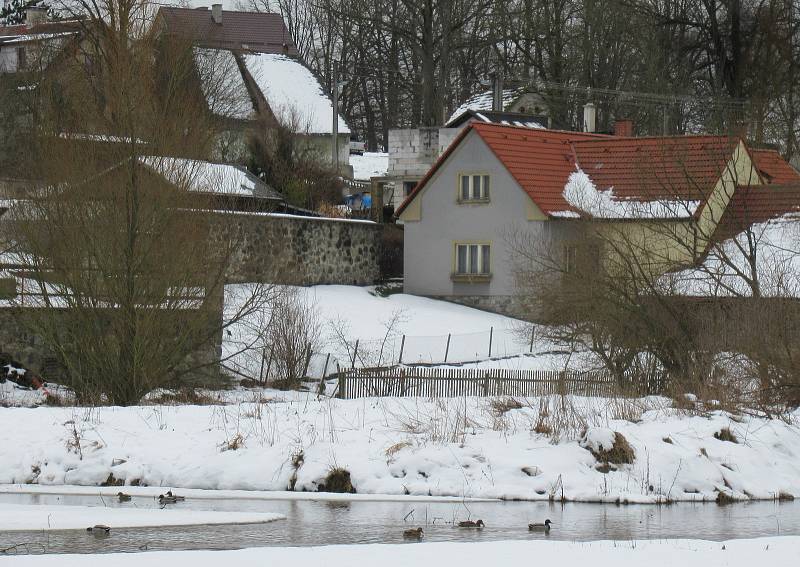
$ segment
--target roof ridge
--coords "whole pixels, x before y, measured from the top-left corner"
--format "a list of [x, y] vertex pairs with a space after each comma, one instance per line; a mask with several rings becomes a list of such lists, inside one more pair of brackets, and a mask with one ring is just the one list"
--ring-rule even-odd
[[545, 134], [549, 133], [564, 134], [592, 139], [607, 139], [613, 137], [607, 134], [580, 132], [565, 130], [551, 129], [547, 128], [535, 129], [509, 124], [487, 123], [473, 123], [469, 125], [475, 127], [479, 127], [482, 129], [490, 128], [511, 129], [517, 130], [531, 134]]

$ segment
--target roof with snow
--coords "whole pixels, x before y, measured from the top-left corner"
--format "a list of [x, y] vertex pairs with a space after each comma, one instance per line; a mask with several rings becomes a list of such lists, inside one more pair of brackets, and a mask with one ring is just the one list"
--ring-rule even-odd
[[[468, 99], [454, 111], [447, 121], [448, 124], [469, 110], [480, 111], [491, 111], [493, 104], [493, 91], [489, 90], [474, 95]], [[508, 107], [524, 94], [526, 89], [523, 87], [511, 89], [504, 89], [502, 97], [504, 109]]]
[[388, 170], [388, 153], [372, 152], [364, 152], [364, 155], [350, 155], [349, 162], [353, 169], [353, 179], [359, 181], [368, 181], [373, 177], [385, 177]]
[[[244, 58], [247, 69], [262, 92], [272, 111], [278, 120], [297, 131], [312, 134], [331, 134], [333, 123], [333, 104], [316, 77], [301, 61], [284, 55], [270, 54], [246, 54]], [[349, 134], [350, 130], [343, 117], [338, 115], [338, 134]]]
[[195, 46], [222, 49], [248, 50], [253, 52], [297, 55], [297, 50], [280, 14], [263, 12], [230, 11], [222, 10], [222, 24], [213, 22], [211, 9], [197, 8], [160, 7], [158, 14], [167, 33], [190, 40]]
[[42, 22], [34, 24], [23, 24], [8, 26], [0, 26], [0, 45], [26, 43], [63, 38], [76, 34], [80, 29], [80, 22], [73, 20], [68, 21], [50, 22]]
[[163, 177], [168, 181], [176, 185], [185, 186], [191, 191], [199, 193], [245, 197], [254, 197], [271, 200], [282, 201], [283, 196], [243, 168], [232, 164], [217, 163], [183, 158], [157, 157], [142, 157], [140, 162]]
[[[479, 136], [544, 214], [551, 217], [638, 218], [690, 218], [708, 197], [732, 157], [739, 139], [723, 136], [699, 136], [626, 138], [584, 133], [532, 129], [474, 122], [468, 125], [421, 181], [398, 210], [398, 216], [423, 189], [439, 167], [471, 131]], [[800, 182], [800, 175], [775, 153], [756, 149], [751, 155], [763, 181]], [[760, 199], [769, 199], [771, 210], [782, 210], [781, 198], [795, 199], [788, 193], [758, 193]]]
[[547, 124], [547, 117], [510, 112], [489, 110], [485, 111], [480, 111], [469, 109], [461, 114], [453, 118], [444, 126], [448, 128], [458, 127], [469, 122], [474, 121], [539, 129], [546, 128], [543, 124]]

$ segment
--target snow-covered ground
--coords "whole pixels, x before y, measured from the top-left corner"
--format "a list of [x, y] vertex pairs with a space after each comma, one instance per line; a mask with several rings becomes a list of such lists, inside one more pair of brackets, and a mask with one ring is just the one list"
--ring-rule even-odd
[[264, 523], [284, 519], [281, 514], [247, 512], [226, 512], [168, 509], [107, 508], [101, 507], [79, 506], [16, 505], [2, 503], [0, 507], [0, 531], [27, 531], [81, 529], [96, 525], [103, 525], [116, 528], [201, 525], [243, 524]]
[[507, 541], [474, 543], [425, 543], [414, 545], [350, 545], [319, 547], [287, 547], [259, 548], [228, 551], [194, 551], [154, 552], [142, 554], [54, 555], [36, 555], [0, 558], [0, 566], [11, 565], [25, 567], [104, 567], [108, 565], [137, 567], [146, 560], [148, 567], [216, 567], [220, 565], [288, 567], [347, 567], [379, 564], [383, 567], [407, 567], [411, 565], [429, 565], [448, 564], [463, 567], [475, 567], [519, 565], [531, 560], [537, 564], [570, 567], [590, 565], [624, 567], [674, 567], [708, 567], [712, 566], [745, 567], [761, 564], [787, 566], [795, 564], [800, 551], [800, 537], [773, 537], [767, 538], [713, 542], [698, 540], [639, 541], [621, 542], [608, 541], [586, 542]]
[[[338, 466], [349, 471], [354, 488], [361, 494], [460, 496], [510, 499], [643, 502], [715, 500], [721, 492], [735, 499], [800, 496], [800, 431], [786, 422], [716, 412], [688, 415], [661, 398], [634, 400], [565, 397], [519, 400], [520, 405], [487, 398], [420, 399], [416, 398], [321, 399], [295, 393], [281, 401], [214, 406], [182, 406], [4, 409], [0, 441], [0, 484], [80, 485], [93, 487], [110, 480], [177, 488], [316, 491], [330, 470]], [[586, 447], [613, 438], [613, 432], [621, 433], [636, 453], [632, 463], [604, 468]], [[728, 427], [737, 442], [715, 438]]]
[[[332, 285], [295, 288], [301, 300], [313, 311], [320, 338], [314, 346], [314, 369], [321, 373], [327, 352], [331, 354], [328, 371], [334, 371], [337, 361], [344, 367], [352, 365], [355, 354], [355, 366], [378, 366], [397, 363], [402, 358], [403, 363], [442, 363], [447, 355], [447, 363], [469, 362], [525, 355], [512, 362], [501, 360], [484, 362], [483, 367], [532, 369], [563, 369], [566, 357], [552, 355], [559, 348], [541, 336], [541, 330], [519, 320], [449, 302], [399, 293], [383, 297], [372, 287]], [[256, 314], [231, 327], [223, 345], [225, 359], [242, 352], [226, 363], [240, 373], [252, 376], [258, 374], [261, 364], [263, 341], [258, 338], [258, 331], [266, 326], [271, 316], [268, 312]], [[248, 284], [227, 287], [227, 309], [233, 313], [237, 312], [237, 302], [247, 301]]]

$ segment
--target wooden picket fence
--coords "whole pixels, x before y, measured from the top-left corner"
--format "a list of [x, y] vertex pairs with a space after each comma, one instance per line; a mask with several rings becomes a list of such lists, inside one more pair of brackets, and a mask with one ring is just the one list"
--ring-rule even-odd
[[599, 397], [617, 395], [623, 392], [627, 395], [638, 395], [653, 393], [649, 386], [628, 381], [621, 385], [614, 376], [605, 371], [592, 371], [588, 372], [457, 368], [392, 368], [375, 369], [350, 369], [339, 373], [337, 397], [347, 399], [378, 396], [456, 397], [461, 396], [515, 396], [524, 397], [557, 394], [563, 394]]

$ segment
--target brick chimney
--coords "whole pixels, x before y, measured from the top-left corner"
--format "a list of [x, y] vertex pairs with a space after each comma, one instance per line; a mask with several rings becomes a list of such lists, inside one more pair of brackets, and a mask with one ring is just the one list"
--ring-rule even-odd
[[212, 4], [212, 19], [215, 24], [221, 25], [223, 22], [222, 4]]
[[632, 120], [628, 119], [616, 119], [614, 125], [614, 135], [620, 137], [634, 137], [634, 124]]

